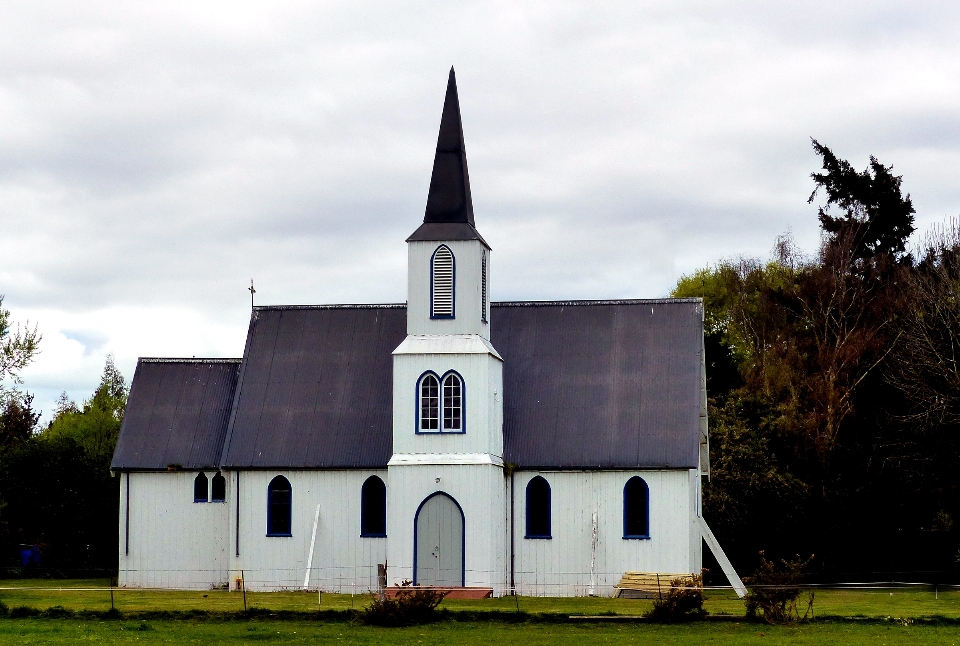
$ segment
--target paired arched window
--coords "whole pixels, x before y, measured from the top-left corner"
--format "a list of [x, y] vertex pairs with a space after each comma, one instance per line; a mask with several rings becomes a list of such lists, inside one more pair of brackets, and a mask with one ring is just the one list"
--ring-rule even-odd
[[208, 502], [208, 480], [206, 476], [202, 471], [195, 477], [194, 484], [194, 502], [201, 502], [205, 503]]
[[268, 487], [267, 522], [267, 536], [291, 536], [292, 504], [292, 489], [288, 480], [282, 476], [276, 476], [270, 483]]
[[431, 318], [455, 318], [455, 295], [454, 290], [455, 260], [451, 250], [445, 245], [441, 245], [435, 251], [431, 259]]
[[540, 476], [536, 476], [528, 482], [526, 490], [526, 533], [525, 538], [531, 539], [536, 538], [552, 538], [551, 517], [551, 488], [546, 479]]
[[644, 480], [637, 475], [628, 480], [624, 487], [623, 496], [623, 539], [645, 539], [650, 537], [649, 514], [649, 489]]
[[445, 432], [460, 433], [465, 432], [464, 415], [464, 386], [462, 378], [455, 371], [449, 371], [440, 379], [432, 371], [422, 375], [418, 383], [417, 432]]
[[361, 497], [361, 536], [372, 537], [386, 537], [386, 490], [384, 482], [377, 476], [371, 476], [362, 484]]
[[211, 502], [225, 502], [226, 496], [226, 480], [220, 471], [212, 478], [211, 485]]

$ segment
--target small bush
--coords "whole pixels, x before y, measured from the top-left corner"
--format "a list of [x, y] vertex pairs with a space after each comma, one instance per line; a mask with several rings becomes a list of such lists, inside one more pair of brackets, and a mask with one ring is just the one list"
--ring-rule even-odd
[[446, 595], [443, 591], [411, 585], [410, 581], [405, 581], [396, 590], [396, 596], [392, 599], [384, 595], [379, 596], [368, 606], [360, 611], [357, 616], [358, 621], [365, 624], [390, 627], [398, 627], [422, 624], [437, 621], [441, 616], [437, 608]]
[[6, 617], [9, 613], [9, 609], [7, 605], [1, 600], [0, 601], [0, 617]]
[[49, 608], [42, 612], [42, 616], [48, 618], [54, 618], [56, 619], [72, 617], [74, 612], [65, 608], [61, 605], [57, 605]]
[[41, 613], [38, 609], [26, 606], [16, 606], [9, 609], [9, 616], [12, 618], [24, 618], [37, 616]]
[[805, 569], [813, 559], [813, 554], [806, 560], [801, 560], [799, 556], [793, 561], [782, 560], [779, 566], [766, 559], [763, 550], [760, 554], [761, 564], [752, 577], [745, 577], [745, 582], [752, 587], [745, 599], [747, 617], [760, 618], [769, 624], [784, 624], [806, 619], [813, 606], [814, 593], [810, 590], [807, 608], [803, 616], [799, 615], [797, 605], [802, 592], [801, 585]]
[[690, 579], [675, 579], [671, 581], [669, 591], [655, 599], [653, 608], [645, 615], [655, 621], [670, 623], [701, 618], [706, 614], [703, 608], [703, 573], [695, 575]]

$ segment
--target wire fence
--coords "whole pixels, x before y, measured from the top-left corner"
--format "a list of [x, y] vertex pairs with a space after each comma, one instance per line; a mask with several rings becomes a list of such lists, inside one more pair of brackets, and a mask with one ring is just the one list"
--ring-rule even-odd
[[[34, 608], [40, 610], [59, 607], [75, 611], [102, 611], [112, 609], [131, 612], [174, 611], [234, 612], [256, 608], [274, 611], [357, 610], [384, 589], [384, 583], [397, 584], [394, 573], [386, 579], [372, 567], [314, 568], [309, 572], [296, 568], [249, 570], [172, 568], [161, 570], [84, 570], [82, 578], [41, 578], [50, 572], [7, 571], [7, 575], [41, 575], [36, 578], [5, 578], [0, 570], [0, 600], [9, 608]], [[663, 575], [660, 588], [624, 599], [618, 586], [623, 573], [603, 573], [514, 571], [514, 579], [496, 580], [491, 572], [465, 570], [461, 573], [469, 589], [466, 598], [451, 598], [444, 601], [446, 607], [476, 610], [518, 611], [580, 615], [614, 614], [637, 615], [650, 606], [652, 598], [669, 592], [671, 574]], [[960, 620], [960, 584], [951, 582], [892, 580], [812, 582], [796, 586], [818, 616], [899, 617], [948, 617]], [[743, 616], [745, 606], [729, 585], [704, 585], [705, 608], [713, 615]]]

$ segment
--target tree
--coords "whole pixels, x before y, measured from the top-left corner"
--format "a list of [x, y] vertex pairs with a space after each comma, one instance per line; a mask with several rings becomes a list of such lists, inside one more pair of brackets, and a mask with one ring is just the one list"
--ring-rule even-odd
[[108, 469], [116, 443], [126, 404], [127, 392], [124, 378], [115, 365], [113, 356], [108, 354], [100, 382], [92, 397], [79, 408], [63, 393], [60, 398], [56, 415], [50, 423], [41, 433], [41, 438], [47, 440], [58, 438], [70, 438], [83, 447], [87, 455], [103, 464], [103, 469]]
[[0, 451], [6, 450], [30, 438], [34, 434], [41, 413], [36, 413], [32, 410], [33, 395], [21, 393], [15, 391], [7, 394], [3, 407], [0, 411]]
[[11, 312], [2, 307], [4, 297], [0, 294], [0, 389], [4, 380], [9, 380], [16, 384], [21, 383], [20, 373], [33, 359], [39, 351], [39, 344], [43, 336], [38, 334], [36, 326], [31, 330], [28, 323], [22, 327], [18, 324], [14, 331], [11, 327]]
[[[821, 188], [826, 192], [826, 205], [819, 208], [819, 218], [822, 229], [832, 237], [827, 242], [841, 241], [851, 249], [850, 259], [854, 262], [882, 255], [898, 257], [905, 252], [907, 240], [914, 230], [914, 210], [909, 193], [905, 198], [901, 192], [902, 177], [891, 174], [892, 166], [887, 167], [871, 155], [869, 167], [862, 172], [857, 172], [848, 161], [837, 158], [829, 148], [812, 139], [813, 150], [822, 158], [824, 173], [811, 173], [816, 185], [807, 202], [812, 203]], [[839, 216], [831, 215], [832, 205], [842, 210]]]

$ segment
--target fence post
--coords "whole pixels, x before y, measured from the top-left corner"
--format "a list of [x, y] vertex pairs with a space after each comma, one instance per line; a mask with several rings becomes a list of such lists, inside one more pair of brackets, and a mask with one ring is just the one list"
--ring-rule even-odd
[[244, 577], [244, 572], [241, 568], [241, 585], [243, 597], [244, 608], [244, 612], [247, 612], [246, 589]]

